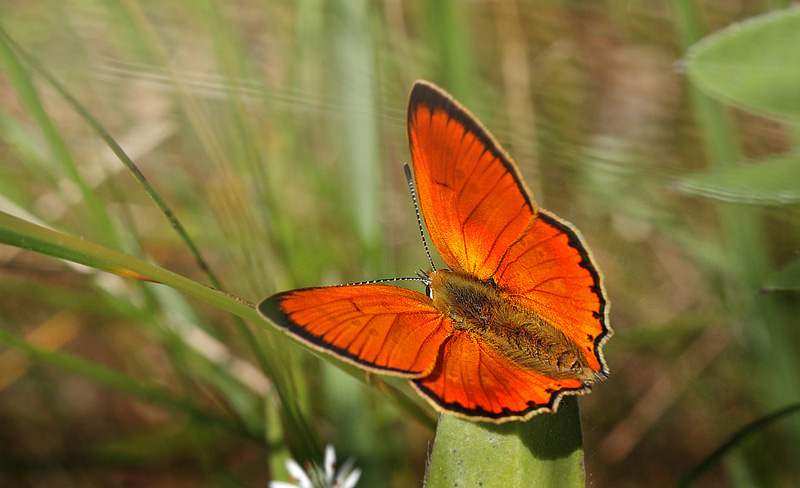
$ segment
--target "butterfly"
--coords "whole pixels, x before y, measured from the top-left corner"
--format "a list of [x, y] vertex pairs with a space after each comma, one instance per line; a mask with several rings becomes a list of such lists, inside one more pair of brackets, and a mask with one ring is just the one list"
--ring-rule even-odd
[[426, 287], [426, 293], [378, 282], [291, 290], [271, 296], [258, 304], [259, 313], [285, 332], [314, 349], [324, 351], [368, 371], [408, 379], [419, 394], [437, 410], [470, 419], [495, 422], [525, 420], [540, 412], [555, 412], [562, 395], [583, 394], [609, 373], [600, 348], [612, 333], [608, 320], [609, 304], [598, 269], [579, 232], [571, 224], [537, 206], [516, 165], [478, 120], [442, 89], [426, 81], [415, 82], [408, 101], [407, 127], [414, 183], [422, 216], [436, 250], [449, 269], [433, 269], [418, 276]]

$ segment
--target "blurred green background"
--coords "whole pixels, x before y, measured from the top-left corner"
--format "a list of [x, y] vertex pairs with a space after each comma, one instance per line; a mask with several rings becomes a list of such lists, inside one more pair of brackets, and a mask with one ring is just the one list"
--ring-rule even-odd
[[[773, 272], [797, 258], [800, 247], [798, 198], [724, 198], [682, 178], [792, 152], [800, 134], [797, 124], [718, 104], [688, 83], [683, 61], [688, 46], [710, 32], [790, 3], [777, 1], [424, 1], [6, 0], [0, 6], [0, 26], [118, 141], [184, 226], [224, 290], [251, 303], [288, 288], [411, 275], [427, 265], [402, 169], [408, 158], [404, 110], [411, 83], [421, 77], [441, 85], [478, 116], [516, 161], [540, 204], [580, 227], [605, 276], [615, 334], [604, 349], [612, 375], [581, 401], [588, 482], [596, 486], [671, 486], [745, 425], [800, 401], [800, 307], [796, 291], [760, 292]], [[335, 445], [340, 460], [353, 455], [364, 472], [360, 487], [416, 487], [422, 483], [435, 415], [414, 417], [380, 390], [409, 390], [402, 382], [353, 378], [259, 323], [238, 322], [219, 308], [159, 285], [137, 282], [8, 246], [0, 246], [0, 480], [2, 486], [266, 486], [269, 479], [288, 479], [282, 462], [288, 457], [318, 457], [325, 442]], [[5, 41], [0, 87], [0, 211], [139, 257], [204, 283], [211, 283], [182, 240], [121, 162], [46, 78]], [[800, 482], [800, 421], [788, 416], [740, 442], [698, 482], [703, 486], [797, 486]]]

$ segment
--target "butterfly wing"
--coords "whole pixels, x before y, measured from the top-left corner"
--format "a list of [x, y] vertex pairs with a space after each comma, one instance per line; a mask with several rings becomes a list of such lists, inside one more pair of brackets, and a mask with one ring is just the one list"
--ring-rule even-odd
[[[601, 377], [608, 373], [599, 348], [612, 331], [607, 324], [607, 302], [600, 277], [579, 233], [569, 223], [538, 209], [512, 160], [472, 115], [438, 87], [419, 81], [412, 90], [408, 111], [408, 130], [414, 173], [421, 209], [434, 245], [450, 268], [486, 282], [493, 282], [510, 301], [538, 315], [578, 345], [586, 355], [588, 366]], [[478, 333], [458, 327], [423, 294], [397, 287], [374, 284], [294, 290], [275, 295], [258, 304], [259, 312], [288, 333], [316, 349], [329, 352], [364, 369], [408, 378], [419, 392], [439, 409], [474, 418], [498, 421], [527, 418], [542, 410], [554, 410], [562, 394], [584, 393], [590, 387], [578, 378], [549, 378], [503, 354]]]
[[439, 410], [449, 411], [461, 416], [492, 421], [523, 420], [543, 410], [554, 410], [561, 395], [581, 393], [589, 389], [579, 379], [552, 379], [520, 366], [509, 360], [477, 336], [467, 331], [455, 331], [445, 342], [442, 348], [441, 358], [432, 372], [427, 376], [413, 380], [414, 388]]
[[536, 206], [515, 165], [494, 139], [469, 112], [440, 89], [426, 82], [418, 81], [412, 89], [408, 109], [408, 133], [416, 186], [422, 213], [431, 238], [439, 254], [451, 269], [466, 272], [480, 279], [492, 277], [507, 250], [532, 223], [537, 213]]
[[439, 88], [425, 82], [417, 82], [411, 92], [408, 113], [408, 129], [415, 178], [422, 212], [432, 240], [444, 261], [454, 270], [464, 271], [481, 280], [492, 279], [500, 288], [510, 292], [509, 298], [523, 305], [563, 332], [584, 351], [589, 365], [601, 378], [608, 373], [599, 348], [611, 332], [608, 322], [608, 303], [599, 273], [579, 233], [571, 224], [537, 207], [515, 164], [488, 132], [470, 113]]
[[399, 287], [377, 284], [367, 284], [301, 289], [280, 293], [266, 299], [258, 305], [258, 312], [291, 335], [315, 349], [331, 353], [364, 369], [407, 378], [415, 378], [426, 375], [433, 369], [440, 347], [452, 330], [452, 323], [443, 314], [432, 307], [430, 299], [421, 293]]
[[608, 302], [602, 283], [602, 279], [578, 230], [567, 222], [544, 210], [540, 210], [538, 217], [531, 228], [525, 232], [522, 238], [511, 246], [501, 262], [493, 278], [498, 286], [507, 292], [509, 298], [531, 310], [562, 332], [582, 350], [588, 366], [601, 378], [607, 376], [608, 372], [599, 346], [612, 334], [608, 322]]

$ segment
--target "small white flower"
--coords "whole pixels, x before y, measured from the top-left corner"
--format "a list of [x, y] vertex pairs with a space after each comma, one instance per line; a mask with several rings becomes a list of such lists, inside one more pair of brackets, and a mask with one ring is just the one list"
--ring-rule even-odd
[[336, 458], [335, 451], [332, 445], [328, 444], [326, 447], [323, 467], [313, 464], [305, 470], [293, 459], [286, 460], [286, 467], [291, 477], [295, 480], [297, 484], [279, 481], [273, 481], [269, 482], [269, 488], [355, 488], [361, 474], [361, 468], [353, 468], [355, 462], [353, 458], [348, 459], [340, 468], [337, 473], [335, 469]]

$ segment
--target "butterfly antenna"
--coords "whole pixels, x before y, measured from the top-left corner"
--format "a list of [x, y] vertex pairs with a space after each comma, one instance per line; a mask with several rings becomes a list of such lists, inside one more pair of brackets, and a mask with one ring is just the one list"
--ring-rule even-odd
[[371, 280], [344, 284], [333, 286], [349, 286], [364, 285], [377, 284], [401, 281], [416, 281], [421, 282], [427, 285], [430, 281], [425, 273], [420, 274], [419, 271], [416, 276], [412, 277], [407, 277], [391, 278]]
[[416, 273], [418, 280], [426, 284], [426, 285], [430, 285], [431, 283], [431, 279], [428, 273], [421, 269], [419, 269]]
[[410, 168], [407, 163], [404, 166], [404, 170], [411, 194], [418, 224], [420, 234], [426, 254], [429, 260], [432, 270], [437, 271], [431, 256], [424, 233], [420, 211], [416, 193]]

